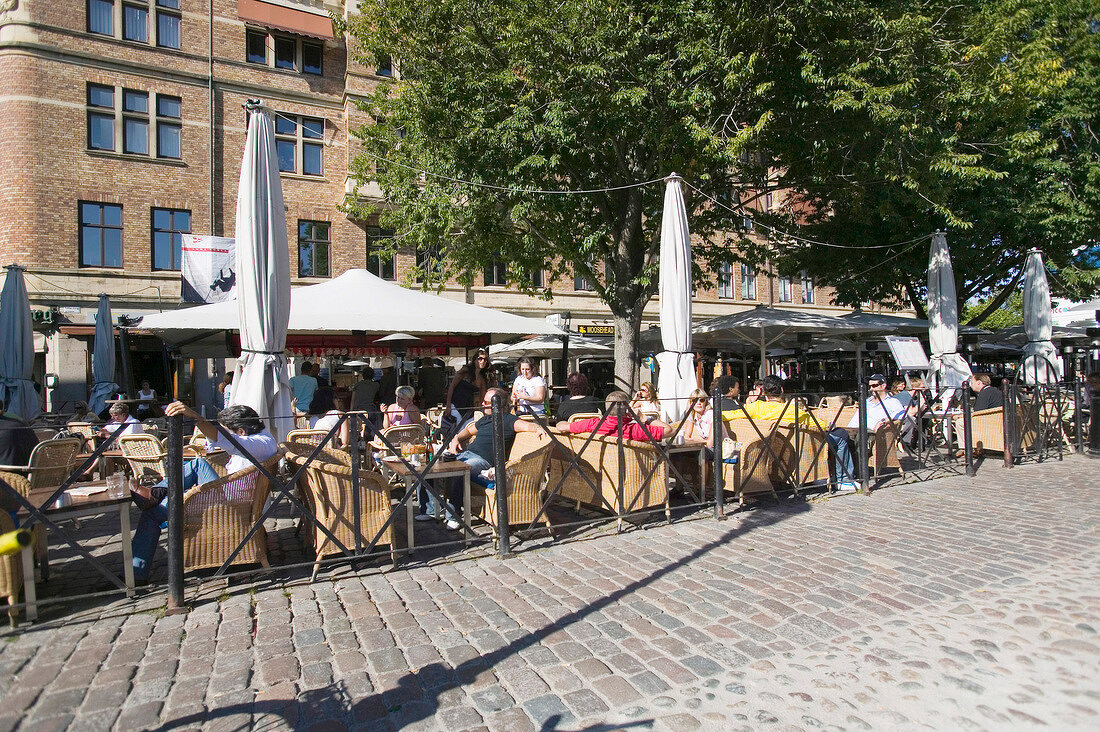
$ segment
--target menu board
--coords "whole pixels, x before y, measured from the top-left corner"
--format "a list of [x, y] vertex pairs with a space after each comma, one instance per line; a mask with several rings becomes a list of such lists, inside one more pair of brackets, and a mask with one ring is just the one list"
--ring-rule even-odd
[[929, 360], [919, 339], [914, 337], [887, 336], [886, 340], [899, 371], [926, 371], [929, 367]]

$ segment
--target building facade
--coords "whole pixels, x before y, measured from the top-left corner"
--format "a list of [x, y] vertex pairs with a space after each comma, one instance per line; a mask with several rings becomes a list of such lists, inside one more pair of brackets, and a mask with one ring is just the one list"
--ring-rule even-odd
[[[387, 61], [361, 66], [328, 17], [354, 11], [355, 0], [9, 0], [0, 3], [0, 110], [10, 129], [0, 140], [0, 197], [7, 211], [0, 221], [0, 257], [23, 266], [38, 331], [37, 378], [46, 383], [49, 408], [59, 409], [87, 395], [95, 307], [99, 293], [110, 295], [114, 316], [123, 320], [180, 306], [180, 234], [233, 235], [237, 182], [246, 129], [245, 102], [258, 97], [277, 114], [276, 135], [285, 201], [293, 286], [307, 285], [361, 266], [400, 282], [415, 262], [415, 252], [399, 250], [394, 258], [372, 255], [372, 246], [390, 234], [369, 221], [351, 220], [338, 209], [347, 195], [379, 197], [377, 188], [356, 186], [347, 173], [356, 149], [351, 131], [370, 122], [355, 101], [395, 72]], [[716, 287], [696, 293], [695, 316], [705, 318], [764, 303], [835, 312], [829, 291], [816, 287], [808, 274], [789, 279], [735, 264], [716, 273]], [[608, 311], [580, 281], [560, 283], [551, 302], [516, 294], [491, 266], [473, 287], [448, 286], [443, 295], [532, 317], [569, 311], [574, 325], [610, 322]], [[136, 337], [129, 342], [135, 380], [148, 379], [160, 388], [205, 389], [204, 380], [218, 377], [211, 367], [166, 368], [166, 357], [156, 339]], [[656, 300], [645, 316], [656, 323]]]

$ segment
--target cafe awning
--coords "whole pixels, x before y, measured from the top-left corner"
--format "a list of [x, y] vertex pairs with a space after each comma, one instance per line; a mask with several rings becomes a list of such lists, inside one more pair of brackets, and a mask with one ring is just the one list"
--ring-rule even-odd
[[320, 14], [259, 0], [238, 0], [238, 18], [269, 28], [326, 40], [333, 39], [332, 23], [327, 14]]

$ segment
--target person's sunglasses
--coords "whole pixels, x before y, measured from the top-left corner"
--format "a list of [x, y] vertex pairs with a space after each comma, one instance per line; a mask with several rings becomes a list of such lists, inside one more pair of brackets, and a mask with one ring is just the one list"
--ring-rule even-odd
[[882, 386], [884, 382], [878, 381], [871, 381], [870, 383], [869, 381], [869, 386], [873, 387]]

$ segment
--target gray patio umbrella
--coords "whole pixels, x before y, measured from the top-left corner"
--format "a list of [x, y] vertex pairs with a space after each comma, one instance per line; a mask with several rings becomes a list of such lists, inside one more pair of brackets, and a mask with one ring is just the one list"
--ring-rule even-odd
[[[489, 352], [492, 357], [515, 358], [522, 356], [540, 358], [559, 358], [562, 353], [562, 341], [561, 336], [543, 335], [513, 343], [505, 344], [496, 344], [489, 347]], [[594, 338], [573, 334], [569, 335], [569, 354], [573, 357], [600, 355], [613, 356], [613, 348], [604, 342]]]
[[867, 330], [866, 326], [850, 322], [843, 318], [770, 307], [761, 304], [752, 309], [730, 315], [717, 317], [699, 324], [692, 330], [696, 345], [705, 348], [729, 349], [737, 343], [752, 344], [758, 348], [760, 360], [760, 378], [765, 377], [767, 348], [795, 342], [798, 333], [811, 333], [816, 335], [837, 337], [854, 336]]
[[689, 229], [679, 176], [674, 173], [667, 178], [662, 217], [659, 274], [659, 309], [662, 351], [656, 355], [659, 367], [658, 390], [663, 416], [671, 423], [678, 422], [688, 407], [688, 397], [698, 386], [694, 365], [691, 324], [692, 310], [692, 254]]
[[291, 300], [288, 242], [283, 194], [275, 149], [273, 117], [262, 104], [250, 101], [248, 127], [239, 182], [236, 221], [237, 300], [242, 354], [236, 364], [231, 404], [252, 406], [264, 420], [277, 440], [282, 439], [294, 427], [287, 360], [284, 354]]
[[22, 267], [9, 264], [3, 289], [0, 293], [0, 398], [7, 403], [7, 411], [16, 414], [28, 421], [34, 419], [40, 412], [39, 402], [32, 379], [32, 371], [34, 359], [32, 321]]
[[114, 327], [109, 299], [106, 294], [100, 294], [96, 319], [92, 365], [93, 385], [88, 402], [90, 411], [98, 415], [105, 407], [107, 399], [119, 391], [119, 385], [114, 381], [116, 361]]
[[929, 317], [929, 340], [931, 355], [929, 360], [928, 383], [937, 389], [961, 387], [972, 374], [970, 366], [958, 352], [958, 309], [955, 282], [948, 246], [943, 232], [937, 232], [932, 239], [928, 276], [927, 308]]
[[1023, 347], [1022, 369], [1025, 383], [1032, 384], [1056, 383], [1061, 377], [1061, 366], [1056, 349], [1052, 341], [1052, 312], [1049, 286], [1041, 252], [1036, 248], [1029, 252], [1025, 266], [1023, 290], [1023, 325], [1027, 340]]

